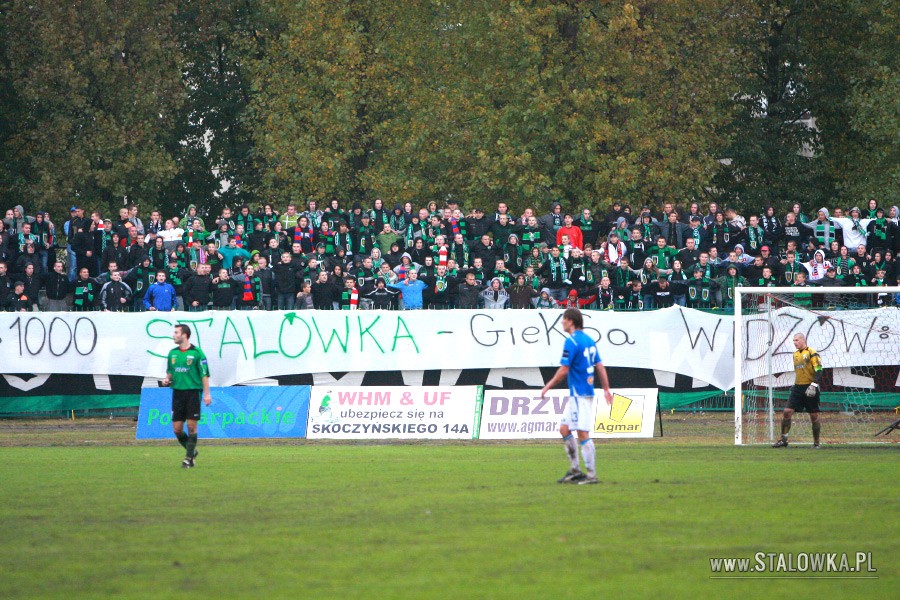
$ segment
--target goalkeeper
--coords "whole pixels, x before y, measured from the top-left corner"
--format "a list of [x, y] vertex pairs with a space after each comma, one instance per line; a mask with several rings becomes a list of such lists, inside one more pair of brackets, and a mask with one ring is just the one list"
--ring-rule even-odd
[[796, 374], [795, 384], [791, 388], [789, 402], [783, 413], [781, 439], [772, 446], [777, 448], [788, 446], [788, 434], [790, 430], [792, 416], [795, 411], [806, 410], [810, 416], [814, 441], [814, 448], [820, 448], [820, 429], [821, 431], [819, 402], [820, 394], [819, 386], [822, 370], [821, 359], [817, 352], [808, 346], [806, 338], [804, 334], [799, 333], [794, 335], [793, 340], [796, 350], [793, 354], [793, 361]]

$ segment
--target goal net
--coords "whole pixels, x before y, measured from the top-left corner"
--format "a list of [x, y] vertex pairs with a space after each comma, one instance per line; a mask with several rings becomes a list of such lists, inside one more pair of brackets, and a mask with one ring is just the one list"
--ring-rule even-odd
[[[822, 443], [863, 443], [900, 441], [900, 437], [874, 437], [875, 433], [899, 417], [895, 412], [900, 406], [900, 287], [785, 287], [771, 288], [736, 288], [735, 296], [735, 444], [769, 444], [780, 436], [781, 411], [786, 407], [795, 376], [793, 367], [794, 335], [800, 332], [806, 336], [808, 346], [818, 352], [822, 360], [823, 372], [820, 384], [821, 438]], [[807, 414], [796, 412], [792, 420], [791, 442], [812, 443], [811, 424]]]

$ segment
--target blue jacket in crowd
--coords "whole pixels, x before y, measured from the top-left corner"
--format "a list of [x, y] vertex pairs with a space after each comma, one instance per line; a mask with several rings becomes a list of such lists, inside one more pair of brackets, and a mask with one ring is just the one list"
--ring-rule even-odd
[[166, 282], [154, 282], [148, 289], [143, 301], [144, 307], [148, 310], [151, 306], [158, 311], [171, 311], [175, 308], [176, 294], [174, 287], [170, 284]]
[[423, 309], [423, 291], [428, 287], [425, 283], [418, 279], [414, 281], [408, 279], [401, 282], [387, 286], [402, 292], [403, 305], [405, 309]]

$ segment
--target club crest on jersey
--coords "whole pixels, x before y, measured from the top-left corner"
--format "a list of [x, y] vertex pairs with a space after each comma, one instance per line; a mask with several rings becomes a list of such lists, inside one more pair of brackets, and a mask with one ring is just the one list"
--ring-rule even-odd
[[192, 355], [190, 355], [186, 357], [186, 361], [188, 366], [191, 366], [193, 362], [194, 358]]

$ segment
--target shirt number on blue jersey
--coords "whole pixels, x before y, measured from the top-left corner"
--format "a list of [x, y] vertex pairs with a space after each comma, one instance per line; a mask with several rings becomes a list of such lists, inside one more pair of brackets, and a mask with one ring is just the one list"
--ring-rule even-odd
[[597, 351], [596, 346], [592, 346], [583, 350], [583, 354], [587, 362], [586, 371], [589, 374], [593, 373], [595, 361], [596, 363]]

